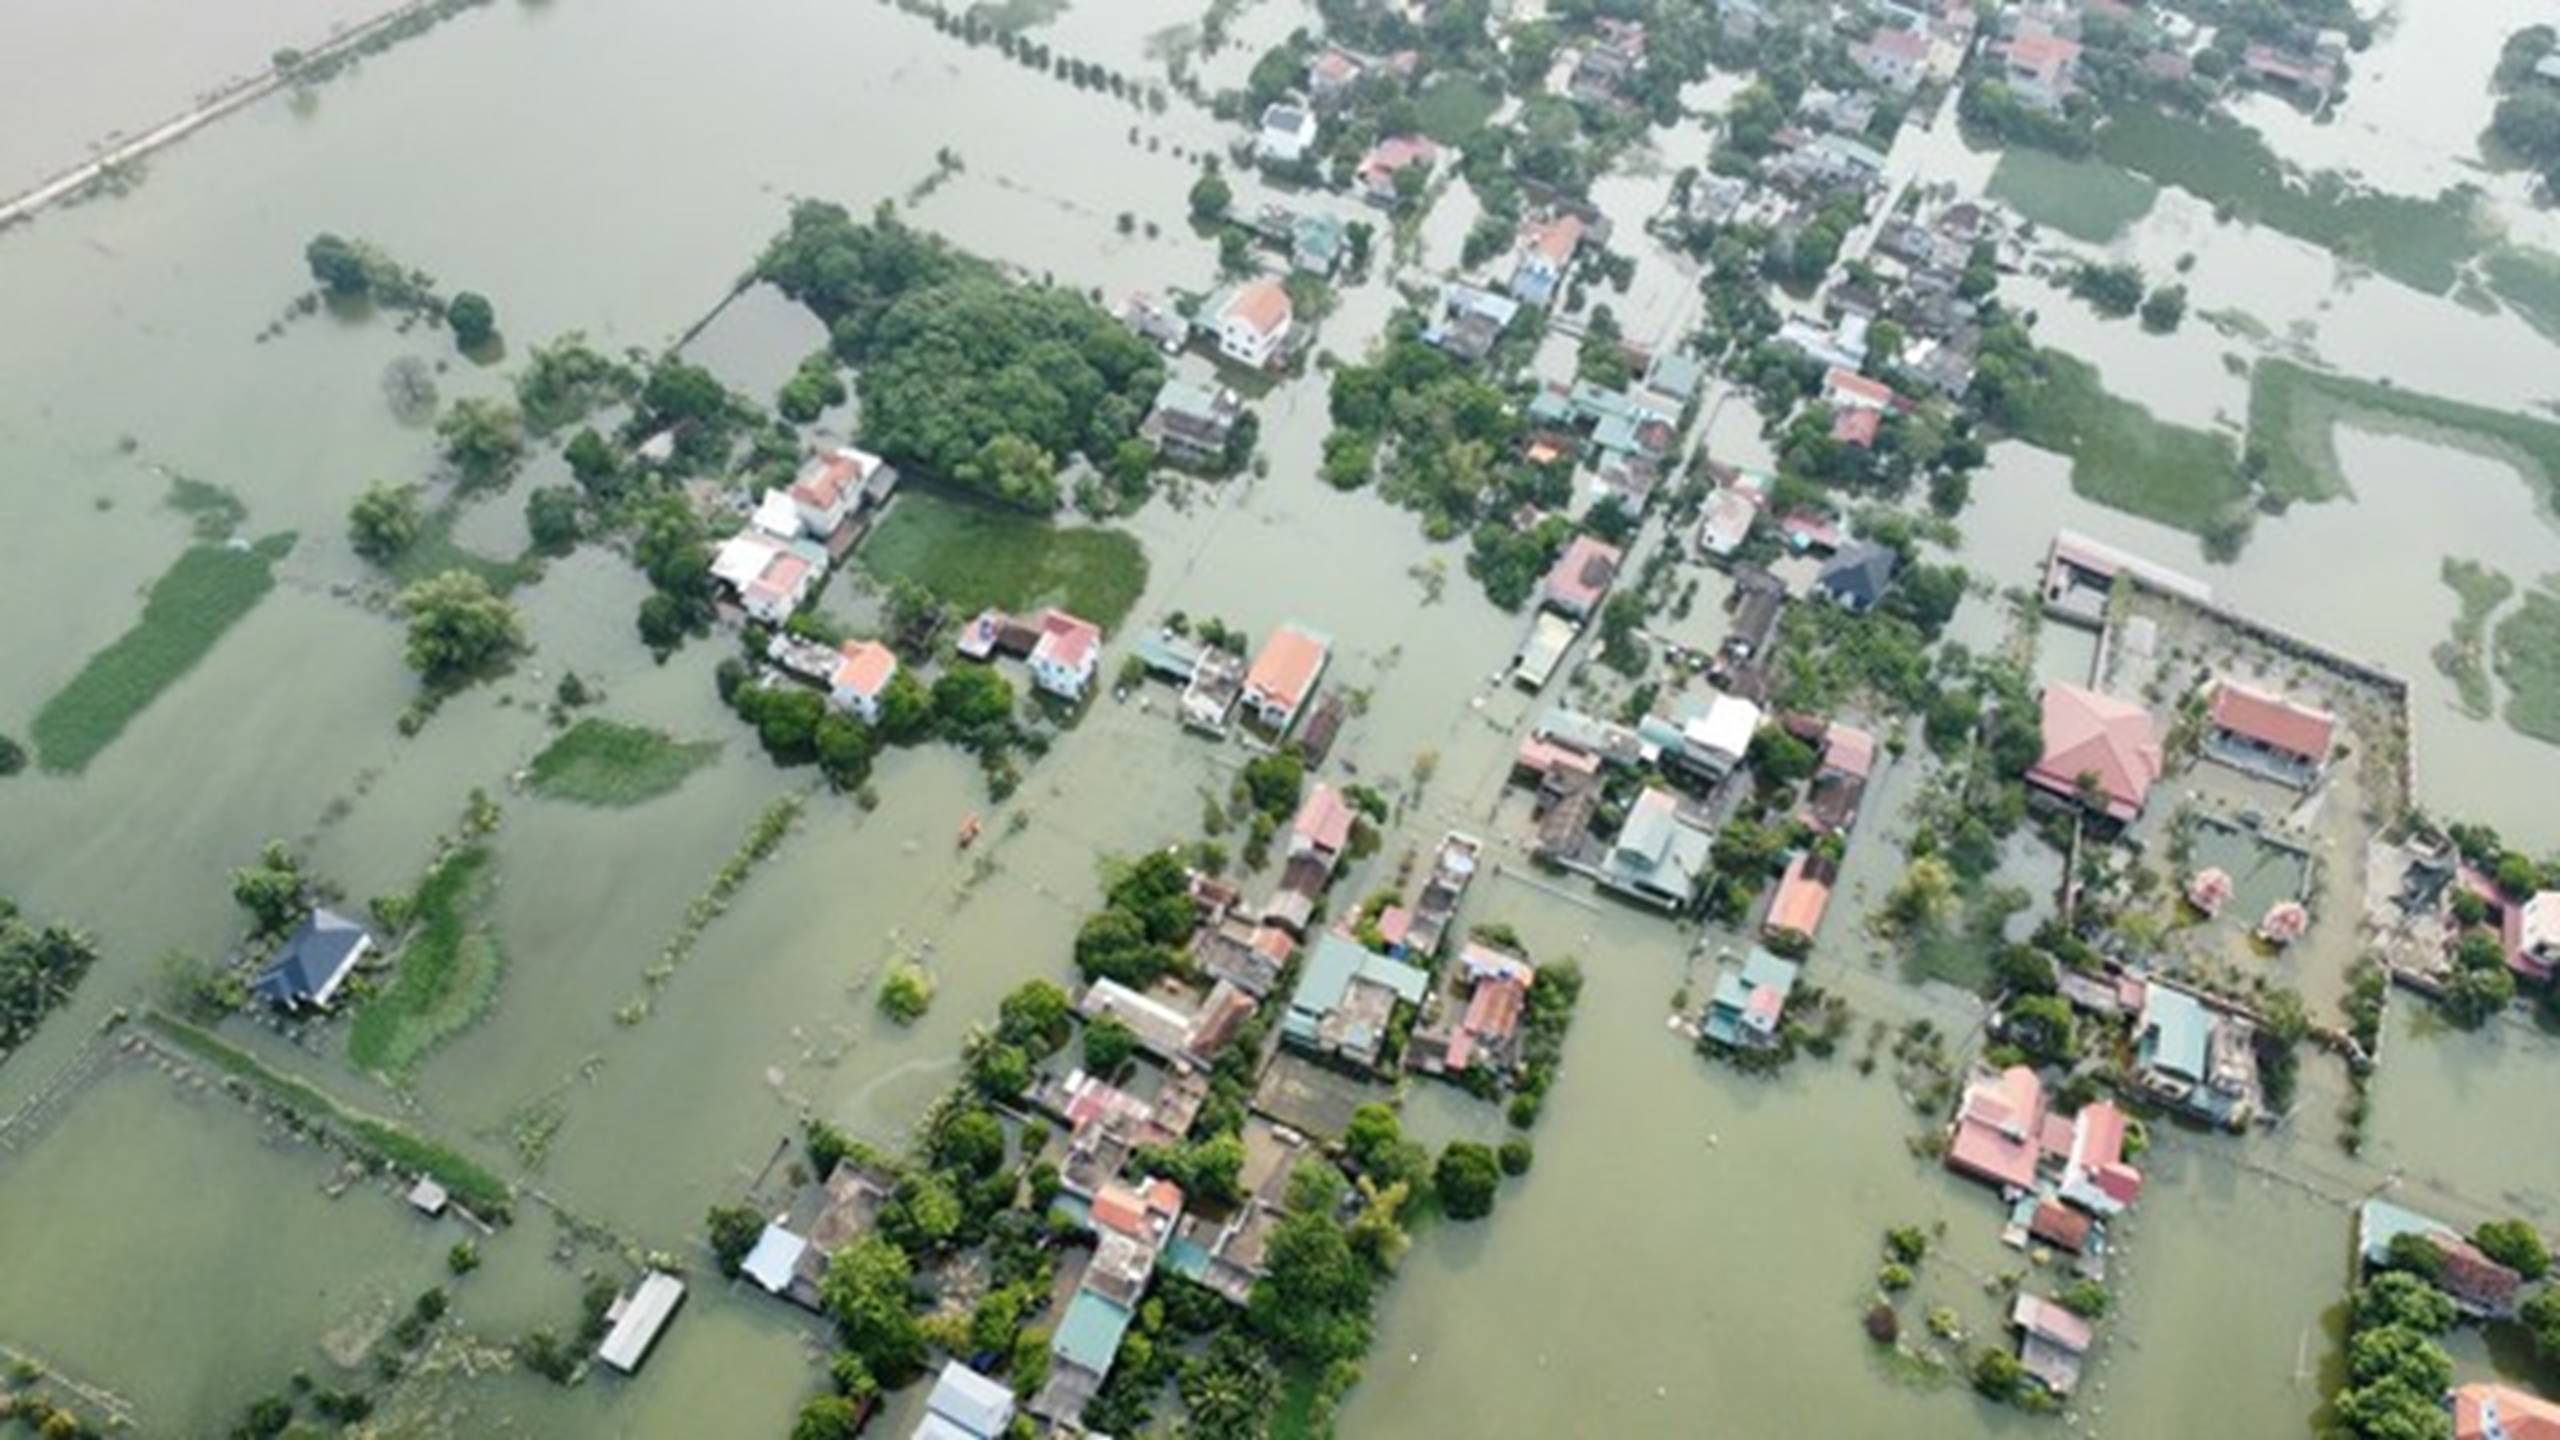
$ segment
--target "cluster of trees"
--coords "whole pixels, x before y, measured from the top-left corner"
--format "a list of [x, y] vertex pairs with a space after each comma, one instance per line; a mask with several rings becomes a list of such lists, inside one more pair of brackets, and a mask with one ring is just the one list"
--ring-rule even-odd
[[464, 570], [450, 570], [405, 588], [397, 602], [407, 617], [406, 657], [411, 668], [433, 689], [458, 688], [497, 671], [528, 645], [518, 612], [479, 574]]
[[940, 737], [980, 753], [982, 763], [1000, 764], [1021, 735], [1014, 717], [1016, 698], [1010, 681], [990, 667], [964, 666], [947, 670], [928, 686], [903, 667], [882, 692], [876, 726], [830, 705], [825, 694], [804, 685], [753, 683], [748, 663], [734, 658], [722, 661], [715, 676], [722, 697], [740, 718], [755, 728], [766, 753], [779, 765], [817, 764], [833, 786], [842, 791], [858, 790], [867, 782], [873, 762], [882, 746], [910, 746]]
[[835, 353], [857, 368], [866, 444], [902, 464], [1011, 504], [1046, 512], [1060, 501], [1055, 471], [1075, 452], [1106, 466], [1122, 442], [1131, 440], [1165, 374], [1157, 352], [1081, 295], [1064, 289], [1012, 285], [987, 264], [897, 222], [884, 207], [866, 226], [832, 204], [803, 202], [759, 262], [758, 273], [828, 322]]
[[[2346, 1434], [2362, 1440], [2431, 1440], [2446, 1433], [2441, 1397], [2453, 1381], [2452, 1364], [2438, 1339], [2456, 1320], [2455, 1303], [2432, 1282], [2424, 1254], [2405, 1251], [2413, 1265], [2382, 1270], [2355, 1291], [2350, 1310], [2346, 1383], [2333, 1402], [2333, 1413]], [[2442, 1256], [2425, 1247], [2440, 1267]]]
[[931, 0], [896, 0], [901, 9], [928, 18], [937, 30], [974, 48], [991, 43], [1006, 58], [1034, 71], [1051, 75], [1080, 89], [1103, 92], [1161, 114], [1170, 103], [1164, 91], [1103, 65], [1055, 53], [1049, 44], [1034, 41], [1021, 32], [1021, 27], [989, 16], [977, 5], [957, 13]]
[[2560, 49], [2560, 33], [2546, 23], [2525, 28], [2508, 38], [2496, 74], [2503, 93], [2494, 110], [2490, 131], [2497, 144], [2539, 173], [2547, 189], [2560, 190], [2560, 88], [2533, 76], [2533, 67]]
[[99, 956], [93, 939], [81, 931], [59, 924], [39, 925], [19, 912], [14, 903], [0, 897], [0, 1060], [19, 1049], [53, 1010], [65, 1003]]
[[571, 332], [532, 350], [527, 366], [514, 382], [515, 401], [524, 425], [535, 436], [546, 436], [580, 421], [602, 405], [634, 399], [643, 380], [636, 368], [592, 349], [579, 332]]
[[1196, 924], [1187, 869], [1178, 851], [1157, 850], [1118, 868], [1105, 885], [1105, 908], [1088, 916], [1079, 929], [1073, 949], [1078, 970], [1089, 980], [1108, 978], [1140, 989], [1187, 964], [1183, 946]]

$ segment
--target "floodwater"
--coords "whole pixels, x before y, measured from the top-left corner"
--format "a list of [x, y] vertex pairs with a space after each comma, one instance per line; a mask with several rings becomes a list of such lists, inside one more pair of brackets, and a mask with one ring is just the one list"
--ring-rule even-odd
[[[378, 376], [404, 355], [436, 363], [446, 399], [500, 387], [429, 332], [319, 317], [252, 341], [304, 285], [303, 242], [335, 228], [492, 297], [515, 350], [574, 328], [608, 348], [667, 344], [724, 294], [798, 194], [868, 207], [918, 188], [947, 146], [964, 164], [912, 211], [963, 246], [1104, 294], [1207, 283], [1216, 261], [1181, 221], [1195, 159], [1234, 137], [1184, 101], [1159, 116], [1022, 71], [883, 6], [779, 0], [713, 9], [668, 0], [478, 10], [332, 84], [314, 115], [263, 102], [165, 155], [144, 187], [0, 239], [0, 387], [0, 612], [45, 620], [0, 628], [0, 728], [10, 732], [137, 612], [140, 592], [188, 542], [183, 518], [159, 511], [163, 466], [233, 487], [257, 532], [300, 531], [277, 590], [80, 777], [17, 777], [0, 796], [0, 878], [29, 907], [97, 930], [110, 957], [53, 1027], [0, 1072], [0, 1111], [53, 1074], [113, 1008], [141, 998], [163, 949], [220, 952], [235, 930], [226, 873], [270, 836], [292, 839], [356, 900], [410, 883], [475, 786], [503, 800], [493, 918], [507, 961], [495, 1009], [395, 1094], [347, 1067], [340, 1035], [231, 1034], [358, 1103], [401, 1112], [645, 1247], [692, 1254], [704, 1206], [734, 1196], [810, 1111], [887, 1142], [949, 1081], [960, 1039], [1018, 981], [1061, 972], [1099, 857], [1190, 836], [1242, 755], [1182, 736], [1162, 692], [1092, 707], [961, 856], [951, 830], [986, 799], [972, 766], [939, 749], [885, 759], [872, 812], [824, 794], [633, 1026], [616, 1022], [684, 912], [760, 809], [810, 776], [776, 773], [715, 701], [708, 643], [654, 666], [630, 631], [641, 582], [613, 556], [584, 551], [519, 595], [539, 650], [516, 677], [453, 701], [413, 740], [392, 728], [413, 687], [343, 532], [346, 504], [369, 480], [430, 475], [430, 439], [388, 416]], [[1335, 636], [1339, 681], [1366, 694], [1334, 763], [1398, 794], [1399, 826], [1346, 893], [1363, 893], [1451, 824], [1490, 834], [1496, 861], [1467, 918], [1513, 922], [1542, 957], [1578, 952], [1591, 978], [1530, 1178], [1508, 1189], [1495, 1222], [1427, 1231], [1382, 1309], [1379, 1345], [1342, 1421], [1345, 1435], [1788, 1433], [1814, 1396], [1843, 1433], [2026, 1434], [1956, 1385], [1927, 1393], [1887, 1375], [1856, 1328], [1885, 1225], [1947, 1222], [1917, 1298], [1954, 1305], [1977, 1334], [1996, 1323], [1976, 1276], [2013, 1267], [1991, 1199], [1907, 1154], [1928, 1120], [1844, 1057], [1765, 1082], [1706, 1067], [1663, 1025], [1674, 991], [1710, 978], [1688, 931], [1530, 879], [1501, 781], [1532, 700], [1493, 680], [1518, 632], [1407, 513], [1312, 483], [1327, 419], [1321, 375], [1260, 400], [1269, 471], [1138, 515], [1152, 576], [1133, 625], [1179, 609], [1259, 630], [1291, 617]], [[151, 1431], [212, 1429], [298, 1368], [344, 1384], [315, 1346], [358, 1300], [434, 1284], [451, 1229], [422, 1226], [374, 1190], [318, 1199], [325, 1163], [270, 1147], [237, 1107], [116, 1069], [0, 1171], [0, 1271], [0, 1335], [132, 1397]], [[2296, 1434], [2318, 1399], [2319, 1317], [2343, 1284], [2346, 1214], [2330, 1198], [2247, 1167], [2374, 1180], [2312, 1125], [2285, 1137], [2162, 1136], [2084, 1428], [2091, 1434]], [[2421, 533], [2522, 575], [2547, 535], [2511, 479], [2359, 439], [2346, 446], [2360, 499], [2268, 521], [2224, 591], [2314, 632], [2420, 659], [2452, 610], [2429, 547], [2344, 583], [2338, 548]], [[769, 1434], [821, 1379], [813, 1325], [706, 1280], [642, 1376], [562, 1391], [520, 1375], [445, 1386], [456, 1434]], [[726, 744], [678, 793], [632, 812], [582, 810], [514, 795], [506, 782], [545, 740], [540, 704], [565, 668], [606, 691], [605, 713]], [[2411, 1154], [2477, 1103], [2531, 1118], [2546, 1087], [2525, 1034], [2397, 1041], [2430, 1058], [2387, 1076], [2377, 1146]], [[2076, 501], [2050, 457], [2006, 446], [1977, 486], [1963, 558], [2008, 584], [2062, 522], [2189, 564], [2192, 543]], [[1899, 869], [1898, 816], [1922, 774], [1915, 758], [1882, 781], [1813, 973], [1871, 1019], [1966, 1018], [1903, 983], [1858, 922]], [[572, 1316], [579, 1282], [536, 1212], [456, 1291], [463, 1324], [494, 1341]], [[752, 296], [697, 351], [740, 388], [767, 393], [816, 336]], [[1632, 308], [1671, 330], [1685, 302], [1639, 225], [1698, 135], [1603, 192], [1640, 262]], [[1136, 74], [1183, 6], [1076, 8], [1048, 38]], [[2549, 839], [2473, 761], [2500, 731], [2420, 748], [2443, 803]], [[871, 1003], [879, 965], [905, 950], [940, 983], [932, 1013], [900, 1030]], [[1394, 305], [1384, 280], [1345, 293], [1321, 344], [1355, 355]], [[2529, 1194], [2560, 1187], [2546, 1154], [2504, 1146], [2488, 1184]], [[1485, 1107], [1425, 1091], [1413, 1123], [1434, 1136], [1495, 1126]], [[775, 40], [828, 59], [825, 83], [776, 83]], [[469, 516], [464, 536], [510, 544], [519, 502], [505, 496]], [[1262, 45], [1305, 15], [1273, 0], [1236, 22]], [[1242, 45], [1202, 62], [1211, 80], [1251, 63]], [[681, 85], [683, 104], [619, 104]]]

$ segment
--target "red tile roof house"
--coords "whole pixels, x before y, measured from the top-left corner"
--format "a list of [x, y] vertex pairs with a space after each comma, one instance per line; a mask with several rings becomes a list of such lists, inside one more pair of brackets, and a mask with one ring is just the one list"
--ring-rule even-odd
[[1355, 820], [1355, 814], [1341, 793], [1329, 784], [1319, 782], [1312, 787], [1293, 820], [1288, 852], [1290, 856], [1315, 856], [1329, 869], [1338, 863], [1347, 846]]
[[1044, 691], [1070, 701], [1079, 701], [1086, 695], [1098, 670], [1103, 633], [1097, 625], [1058, 609], [1049, 609], [1039, 619], [1040, 636], [1027, 659], [1034, 682]]
[[839, 660], [830, 682], [830, 699], [838, 708], [852, 712], [871, 725], [879, 721], [879, 699], [899, 670], [895, 655], [884, 645], [868, 640], [847, 642], [840, 647]]
[[2076, 1114], [2060, 1194], [2067, 1200], [2099, 1216], [2115, 1216], [2133, 1204], [2141, 1192], [2143, 1177], [2122, 1155], [2128, 1119], [2110, 1100], [2087, 1104]]
[[[2162, 774], [2163, 754], [2149, 712], [2138, 704], [2058, 682], [2047, 686], [2041, 699], [2044, 753], [2024, 776], [2030, 786], [2073, 804], [2091, 805], [2109, 819], [2127, 823], [2141, 815], [2149, 790]], [[2084, 796], [2082, 778], [2091, 780], [2091, 788]]]
[[1831, 897], [1836, 871], [1830, 862], [1801, 851], [1790, 860], [1763, 921], [1763, 935], [1773, 940], [1793, 935], [1808, 944], [1815, 938]]
[[1400, 203], [1402, 196], [1396, 181], [1400, 172], [1414, 165], [1429, 166], [1437, 161], [1440, 151], [1437, 145], [1425, 137], [1409, 135], [1384, 138], [1370, 150], [1358, 164], [1355, 175], [1357, 188], [1372, 203], [1391, 208]]
[[1881, 434], [1882, 412], [1863, 408], [1849, 408], [1835, 411], [1829, 433], [1832, 441], [1862, 450], [1871, 449]]
[[2331, 753], [2336, 721], [2329, 712], [2303, 705], [2289, 698], [2223, 679], [2214, 685], [2202, 748], [2207, 757], [2295, 788], [2308, 789], [2317, 783]]
[[1276, 735], [1285, 735], [1311, 696], [1329, 658], [1329, 643], [1318, 635], [1294, 625], [1283, 624], [1270, 635], [1247, 674], [1242, 695], [1243, 704], [1256, 720]]
[[1578, 621], [1587, 619], [1598, 609], [1613, 582], [1623, 558], [1622, 551], [1589, 535], [1576, 535], [1546, 576], [1542, 596], [1545, 606]]
[[1996, 1074], [1978, 1073], [1967, 1086], [1944, 1160], [1946, 1168], [2000, 1188], [2005, 1194], [2033, 1189], [2042, 1150], [2040, 1139], [2046, 1112], [2042, 1081], [2033, 1069], [2018, 1064]]
[[2458, 1386], [2451, 1394], [2455, 1440], [2560, 1440], [2560, 1405], [2513, 1387], [2483, 1382]]
[[788, 492], [806, 531], [822, 541], [833, 535], [861, 503], [867, 484], [887, 463], [878, 456], [851, 447], [839, 447], [819, 453], [804, 465]]

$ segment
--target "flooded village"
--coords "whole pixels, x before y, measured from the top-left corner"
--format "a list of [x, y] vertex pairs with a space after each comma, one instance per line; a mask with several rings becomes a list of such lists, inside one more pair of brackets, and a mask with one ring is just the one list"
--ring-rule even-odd
[[2560, 1425], [2560, 1163], [2537, 1137], [2560, 1058], [2560, 688], [2555, 157], [2560, 41], [2533, 4], [1381, 0], [294, 5], [220, 24], [146, 0], [131, 23], [0, 19], [31, 125], [1, 140], [0, 389], [0, 1091], [0, 1419], [49, 1435], [1939, 1435], [2522, 1436]]

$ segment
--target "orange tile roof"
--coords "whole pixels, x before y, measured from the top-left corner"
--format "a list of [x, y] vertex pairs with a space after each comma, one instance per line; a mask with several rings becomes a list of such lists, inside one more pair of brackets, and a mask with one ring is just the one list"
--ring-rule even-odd
[[2044, 753], [2025, 778], [2042, 788], [2065, 797], [2076, 797], [2079, 775], [2092, 774], [2112, 816], [2129, 821], [2140, 812], [2152, 784], [2160, 778], [2164, 760], [2150, 713], [2138, 704], [2070, 684], [2048, 684], [2041, 700]]
[[2331, 714], [2284, 697], [2224, 679], [2216, 685], [2211, 705], [2211, 724], [2272, 748], [2317, 762], [2327, 759], [2335, 723]]
[[1303, 702], [1324, 662], [1326, 651], [1324, 643], [1294, 625], [1281, 625], [1271, 634], [1248, 673], [1246, 685], [1286, 707]]
[[834, 676], [834, 686], [861, 696], [876, 696], [894, 676], [898, 665], [895, 656], [886, 646], [874, 641], [848, 641], [839, 648], [841, 659]]
[[2454, 1440], [2560, 1440], [2560, 1405], [2519, 1389], [2498, 1384], [2474, 1383], [2453, 1390]]
[[1291, 302], [1279, 283], [1267, 280], [1250, 283], [1239, 288], [1229, 302], [1225, 319], [1240, 322], [1265, 335], [1276, 333], [1290, 322], [1292, 311]]
[[1831, 895], [1831, 886], [1809, 866], [1806, 855], [1798, 854], [1789, 863], [1764, 923], [1764, 930], [1771, 932], [1790, 932], [1811, 938], [1819, 927]]

